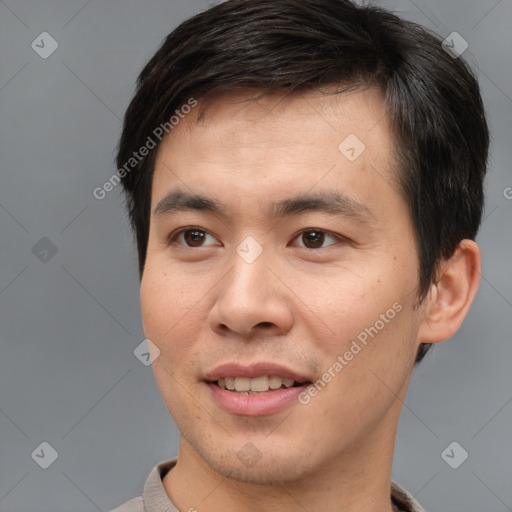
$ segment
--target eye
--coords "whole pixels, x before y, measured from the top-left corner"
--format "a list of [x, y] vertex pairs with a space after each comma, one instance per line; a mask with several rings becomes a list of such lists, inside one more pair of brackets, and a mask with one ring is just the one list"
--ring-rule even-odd
[[175, 232], [169, 236], [169, 245], [184, 245], [187, 247], [200, 247], [206, 245], [213, 245], [203, 243], [210, 237], [213, 241], [217, 241], [213, 236], [206, 231], [200, 228], [192, 227], [188, 227], [179, 230]]
[[332, 245], [337, 242], [341, 240], [341, 238], [334, 235], [330, 234], [324, 230], [318, 229], [309, 229], [301, 232], [296, 238], [296, 239], [301, 241], [303, 245], [301, 246], [310, 249], [317, 249], [322, 248], [323, 244], [329, 239], [334, 240], [334, 242], [326, 245]]

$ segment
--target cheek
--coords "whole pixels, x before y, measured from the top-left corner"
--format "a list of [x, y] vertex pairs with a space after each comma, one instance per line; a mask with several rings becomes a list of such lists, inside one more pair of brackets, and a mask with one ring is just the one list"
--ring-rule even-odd
[[354, 336], [370, 322], [375, 322], [379, 314], [385, 312], [393, 303], [392, 298], [397, 294], [392, 286], [376, 275], [372, 275], [370, 270], [354, 272], [339, 268], [333, 270], [329, 277], [316, 280], [308, 276], [289, 276], [295, 284], [293, 288], [301, 300], [297, 303], [297, 307], [302, 310], [303, 314], [319, 327], [324, 326], [322, 332], [326, 330], [333, 336], [340, 336], [343, 341]]
[[159, 270], [155, 265], [148, 265], [145, 269], [140, 288], [140, 296], [142, 317], [145, 336], [158, 345], [161, 351], [165, 351], [172, 347], [179, 350], [184, 344], [172, 343], [176, 339], [182, 339], [182, 335], [186, 332], [186, 337], [192, 337], [195, 332], [194, 326], [200, 326], [199, 321], [195, 321], [204, 292], [199, 285], [195, 286], [190, 282], [190, 275], [187, 280], [182, 274]]
[[339, 268], [333, 269], [331, 276], [317, 281], [302, 277], [295, 281], [303, 301], [300, 307], [302, 317], [309, 326], [314, 345], [327, 369], [336, 361], [338, 356], [346, 354], [350, 359], [348, 363], [352, 370], [344, 369], [343, 373], [352, 375], [354, 379], [368, 363], [387, 362], [390, 369], [410, 358], [414, 347], [414, 340], [411, 323], [412, 303], [411, 282], [415, 282], [415, 273], [413, 265], [406, 269], [395, 263], [395, 259], [388, 257], [380, 258], [372, 265], [368, 263], [364, 268], [351, 269]]
[[204, 323], [199, 318], [200, 295], [196, 288], [190, 285], [190, 280], [185, 279], [177, 273], [173, 273], [156, 269], [153, 261], [145, 267], [140, 289], [141, 310], [145, 336], [159, 348], [160, 354], [152, 366], [157, 384], [171, 414], [180, 417], [186, 398], [183, 394], [183, 386], [193, 382], [195, 373], [194, 369], [197, 362], [198, 352], [197, 343], [201, 338], [199, 332]]

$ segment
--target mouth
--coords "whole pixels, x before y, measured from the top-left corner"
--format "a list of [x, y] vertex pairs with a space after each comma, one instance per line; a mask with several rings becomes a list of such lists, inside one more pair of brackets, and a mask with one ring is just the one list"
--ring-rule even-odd
[[302, 387], [311, 384], [311, 381], [301, 380], [296, 380], [276, 375], [263, 375], [252, 378], [240, 376], [232, 377], [222, 377], [210, 383], [215, 385], [224, 390], [234, 393], [246, 395], [258, 395], [276, 391], [282, 389], [287, 389], [297, 387]]
[[311, 382], [307, 376], [285, 366], [269, 361], [254, 362], [244, 365], [237, 361], [223, 364], [206, 373], [203, 378], [209, 389], [210, 397], [221, 408], [232, 415], [253, 416], [263, 416], [273, 414], [299, 403], [298, 397]]

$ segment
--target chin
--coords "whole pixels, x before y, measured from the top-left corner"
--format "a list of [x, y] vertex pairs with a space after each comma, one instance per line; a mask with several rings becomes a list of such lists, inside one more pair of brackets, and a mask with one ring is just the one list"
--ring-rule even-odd
[[305, 468], [297, 464], [291, 464], [285, 463], [281, 466], [274, 463], [265, 463], [261, 460], [252, 469], [237, 461], [230, 463], [226, 461], [210, 461], [210, 465], [219, 473], [225, 477], [238, 482], [246, 484], [261, 485], [275, 485], [293, 482], [300, 480], [306, 476], [304, 473]]
[[295, 453], [285, 450], [281, 453], [270, 447], [266, 447], [260, 451], [249, 440], [242, 448], [232, 447], [225, 447], [219, 452], [207, 448], [206, 450], [195, 448], [208, 466], [221, 475], [237, 482], [256, 485], [271, 485], [289, 483], [298, 481], [306, 477], [315, 469], [311, 467], [311, 459], [305, 463], [304, 452], [299, 450]]

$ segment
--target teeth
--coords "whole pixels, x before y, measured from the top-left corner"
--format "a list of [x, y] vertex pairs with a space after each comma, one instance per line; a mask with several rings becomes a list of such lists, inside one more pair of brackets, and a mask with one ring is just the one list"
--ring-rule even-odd
[[267, 375], [254, 378], [240, 377], [227, 377], [218, 379], [217, 384], [221, 388], [244, 393], [251, 392], [265, 392], [281, 388], [283, 385], [286, 389], [292, 387], [295, 381], [293, 379], [283, 378], [279, 376], [265, 376]]
[[238, 391], [247, 391], [251, 390], [251, 380], [250, 378], [240, 377], [236, 377], [234, 380], [235, 386], [235, 390]]
[[270, 379], [269, 383], [270, 389], [277, 389], [281, 387], [283, 383], [283, 379], [281, 377], [275, 376], [271, 376]]
[[253, 391], [268, 391], [269, 387], [269, 380], [268, 376], [263, 376], [259, 377], [250, 379], [250, 390]]
[[293, 386], [294, 381], [295, 380], [291, 379], [284, 378], [283, 381], [283, 385], [288, 388]]

